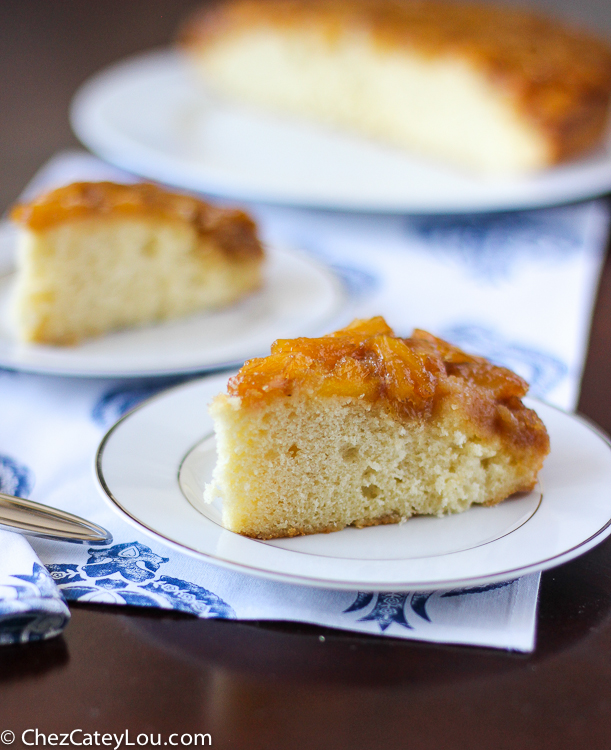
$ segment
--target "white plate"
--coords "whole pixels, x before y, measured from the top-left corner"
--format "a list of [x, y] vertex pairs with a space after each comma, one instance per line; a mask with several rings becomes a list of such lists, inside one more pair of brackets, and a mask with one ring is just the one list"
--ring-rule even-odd
[[211, 421], [206, 408], [212, 397], [225, 388], [227, 376], [214, 376], [175, 388], [146, 402], [115, 425], [101, 443], [96, 462], [98, 480], [107, 498], [132, 524], [182, 551], [228, 568], [275, 580], [348, 590], [424, 590], [478, 584], [504, 580], [559, 565], [587, 551], [611, 533], [611, 449], [606, 439], [584, 421], [539, 402], [535, 406], [550, 432], [552, 451], [545, 464], [537, 490], [491, 508], [476, 507], [464, 513], [442, 518], [416, 517], [401, 525], [381, 526], [263, 542], [243, 537], [220, 527], [220, 509], [201, 502], [203, 486], [209, 480], [216, 459]]
[[97, 74], [79, 90], [72, 105], [72, 125], [79, 138], [98, 155], [119, 166], [152, 179], [190, 189], [247, 200], [354, 210], [423, 213], [471, 212], [539, 207], [588, 198], [611, 190], [611, 146], [582, 160], [523, 178], [485, 179], [458, 172], [354, 136], [332, 132], [309, 124], [267, 115], [209, 98], [178, 55], [170, 51], [157, 51], [123, 61]]
[[24, 371], [75, 376], [116, 377], [140, 377], [199, 372], [238, 366], [251, 357], [268, 355], [270, 342], [277, 338], [322, 334], [349, 321], [350, 317], [347, 293], [338, 278], [329, 269], [294, 251], [269, 248], [263, 289], [236, 304], [215, 312], [197, 314], [175, 321], [122, 331], [86, 341], [74, 347], [58, 347], [18, 343], [10, 330], [8, 309], [13, 277], [6, 269], [7, 252], [0, 252], [0, 292], [0, 366]]

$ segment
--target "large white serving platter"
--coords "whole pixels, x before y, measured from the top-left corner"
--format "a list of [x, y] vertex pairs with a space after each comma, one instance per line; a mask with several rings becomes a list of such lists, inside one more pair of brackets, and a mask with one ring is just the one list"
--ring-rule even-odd
[[216, 460], [212, 424], [206, 408], [213, 396], [225, 389], [227, 376], [213, 376], [171, 389], [132, 411], [112, 428], [101, 443], [96, 460], [97, 475], [102, 491], [114, 509], [139, 529], [184, 552], [224, 567], [275, 580], [346, 590], [422, 590], [474, 585], [508, 579], [555, 566], [578, 556], [603, 540], [611, 531], [611, 449], [606, 439], [585, 421], [539, 402], [533, 404], [550, 432], [552, 450], [541, 473], [540, 484], [534, 492], [514, 498], [492, 508], [476, 507], [462, 514], [442, 518], [416, 517], [401, 525], [381, 526], [263, 542], [226, 531], [220, 524], [220, 508], [202, 503], [203, 486], [209, 480]]
[[73, 128], [83, 143], [102, 158], [145, 177], [189, 189], [244, 200], [352, 210], [421, 213], [471, 212], [533, 208], [584, 199], [611, 191], [611, 144], [579, 161], [521, 178], [481, 178], [430, 162], [355, 136], [346, 135], [298, 121], [268, 115], [209, 97], [178, 54], [164, 49], [132, 58], [104, 70], [85, 83], [74, 99], [71, 116]]
[[268, 355], [270, 343], [277, 338], [322, 334], [348, 322], [351, 316], [348, 295], [342, 283], [331, 270], [299, 252], [268, 247], [264, 286], [260, 290], [240, 302], [217, 311], [197, 314], [179, 320], [116, 332], [69, 347], [60, 347], [18, 343], [11, 328], [9, 311], [11, 291], [14, 279], [11, 270], [14, 237], [10, 233], [10, 226], [0, 225], [0, 366], [30, 372], [87, 377], [145, 377], [209, 371], [238, 366], [251, 357]]

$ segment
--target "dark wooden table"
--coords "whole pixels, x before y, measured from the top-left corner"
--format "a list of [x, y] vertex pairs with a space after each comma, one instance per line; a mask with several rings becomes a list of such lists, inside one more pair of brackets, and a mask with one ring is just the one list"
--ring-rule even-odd
[[[611, 748], [611, 539], [578, 560], [544, 574], [541, 589], [537, 650], [528, 656], [475, 648], [438, 646], [351, 634], [302, 625], [201, 621], [176, 614], [130, 608], [73, 606], [73, 620], [62, 637], [41, 644], [0, 648], [0, 731], [32, 728], [48, 734], [82, 730], [113, 733], [160, 733], [162, 744], [171, 733], [210, 732], [213, 747], [250, 749], [373, 750], [512, 749], [546, 750]], [[0, 205], [7, 207], [38, 167], [57, 149], [77, 145], [69, 130], [66, 113], [70, 97], [80, 82], [108, 62], [139, 50], [167, 43], [180, 18], [195, 3], [181, 0], [4, 0], [0, 4], [0, 155]], [[611, 264], [608, 260], [601, 280], [579, 409], [611, 433]], [[592, 0], [592, 15], [611, 28], [611, 5]]]

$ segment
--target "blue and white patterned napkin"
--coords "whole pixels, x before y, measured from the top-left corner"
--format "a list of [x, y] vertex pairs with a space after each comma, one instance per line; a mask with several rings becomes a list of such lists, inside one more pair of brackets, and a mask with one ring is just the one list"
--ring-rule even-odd
[[[106, 429], [129, 408], [177, 380], [157, 379], [126, 381], [51, 377], [0, 370], [0, 488], [12, 493], [21, 481], [21, 492], [40, 502], [82, 515], [112, 531], [115, 540], [105, 548], [30, 539], [31, 544], [57, 586], [53, 588], [37, 559], [19, 537], [5, 532], [0, 537], [0, 612], [34, 613], [44, 599], [48, 618], [21, 630], [14, 623], [0, 632], [0, 643], [56, 634], [68, 617], [58, 591], [69, 601], [138, 605], [180, 610], [202, 617], [298, 621], [380, 635], [528, 651], [534, 648], [539, 575], [486, 586], [441, 592], [395, 593], [341, 592], [273, 582], [222, 569], [177, 552], [134, 530], [106, 506], [93, 479], [92, 462], [98, 444]], [[352, 214], [252, 205], [267, 241], [301, 248], [333, 266], [350, 291], [356, 316], [383, 314], [399, 333], [409, 334], [412, 327], [423, 327], [518, 371], [532, 384], [531, 393], [567, 409], [575, 408], [586, 348], [589, 322], [609, 224], [609, 210], [602, 200], [531, 212], [450, 217], [416, 217]], [[80, 179], [120, 179], [120, 173], [86, 154], [65, 154], [55, 158], [36, 178], [30, 193], [44, 186]]]
[[[70, 613], [64, 600], [47, 569], [43, 566], [25, 538], [10, 532], [0, 531], [0, 645], [28, 642], [49, 638], [60, 633], [70, 618]], [[0, 469], [3, 485], [12, 472], [11, 461], [4, 458], [0, 460]]]

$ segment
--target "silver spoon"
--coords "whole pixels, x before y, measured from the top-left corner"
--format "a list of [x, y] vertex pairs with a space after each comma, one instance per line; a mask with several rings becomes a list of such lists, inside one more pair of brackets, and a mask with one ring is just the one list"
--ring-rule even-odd
[[112, 542], [113, 537], [107, 530], [98, 525], [72, 514], [28, 500], [6, 494], [0, 492], [0, 528], [25, 534], [57, 540], [90, 543], [107, 544]]

